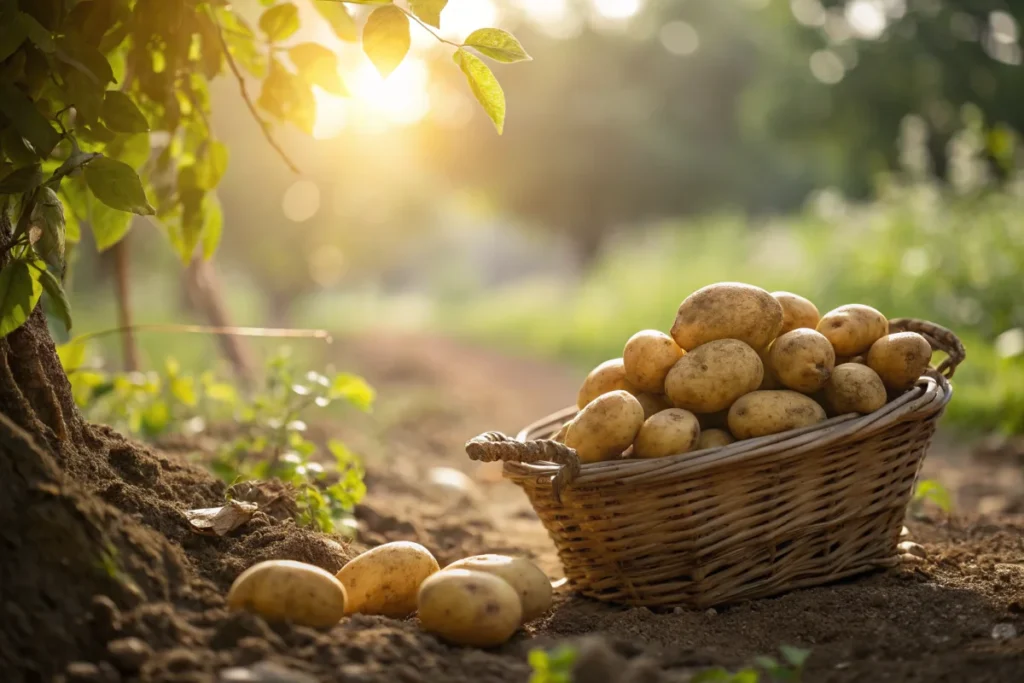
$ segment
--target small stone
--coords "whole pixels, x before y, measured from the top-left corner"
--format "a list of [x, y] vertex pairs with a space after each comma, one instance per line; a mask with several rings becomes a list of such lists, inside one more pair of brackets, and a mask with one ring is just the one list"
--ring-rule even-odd
[[705, 611], [705, 616], [710, 618], [711, 617], [717, 616], [717, 610], [714, 608], [709, 608], [709, 609]]
[[101, 661], [98, 665], [104, 683], [121, 683], [122, 679], [121, 675], [114, 665], [107, 661]]
[[219, 683], [318, 683], [317, 679], [311, 675], [300, 672], [270, 661], [263, 661], [250, 667], [235, 667], [222, 670], [219, 676]]
[[681, 606], [677, 606], [673, 608], [673, 614], [678, 615], [682, 615], [686, 613], [686, 609]]
[[901, 530], [900, 537], [902, 538], [910, 536], [910, 531], [907, 526], [903, 526]]
[[103, 674], [98, 666], [94, 664], [86, 662], [72, 662], [66, 668], [65, 673], [67, 683], [106, 683]]
[[145, 663], [152, 655], [152, 648], [143, 640], [133, 637], [129, 637], [110, 641], [107, 646], [108, 655], [111, 662], [122, 672], [131, 673], [139, 671]]
[[925, 560], [922, 557], [908, 553], [905, 553], [900, 556], [901, 563], [905, 565], [916, 565], [923, 564]]
[[1001, 623], [994, 626], [991, 633], [992, 638], [998, 640], [1007, 640], [1017, 638], [1017, 631], [1013, 624], [1007, 623]]
[[920, 558], [925, 559], [927, 556], [927, 552], [924, 547], [911, 541], [906, 541], [899, 544], [898, 547], [901, 553], [914, 555]]

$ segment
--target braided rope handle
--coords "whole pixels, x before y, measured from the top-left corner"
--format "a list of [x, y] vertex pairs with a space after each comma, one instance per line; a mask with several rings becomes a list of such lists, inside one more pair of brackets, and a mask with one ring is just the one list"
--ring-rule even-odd
[[923, 336], [929, 343], [934, 350], [941, 351], [947, 354], [947, 358], [942, 361], [936, 370], [938, 374], [948, 379], [952, 378], [958, 365], [963, 362], [966, 356], [965, 347], [958, 337], [950, 330], [931, 322], [909, 318], [897, 318], [889, 321], [890, 333], [906, 331], [915, 332]]
[[472, 439], [466, 443], [466, 452], [471, 460], [483, 462], [500, 462], [532, 463], [544, 461], [560, 464], [559, 470], [552, 480], [552, 491], [556, 502], [561, 503], [560, 493], [563, 487], [569, 485], [580, 474], [580, 462], [574, 449], [556, 441], [548, 439], [534, 440], [523, 442], [498, 432], [487, 432]]

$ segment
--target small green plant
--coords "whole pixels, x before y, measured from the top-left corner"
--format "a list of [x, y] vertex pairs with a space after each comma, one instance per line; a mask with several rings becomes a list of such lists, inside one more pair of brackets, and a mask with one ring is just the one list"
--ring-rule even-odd
[[736, 672], [730, 672], [720, 667], [713, 668], [699, 673], [691, 679], [691, 683], [758, 683], [762, 681], [761, 673], [766, 674], [772, 683], [801, 683], [804, 665], [810, 654], [809, 650], [784, 645], [779, 648], [782, 661], [770, 656], [762, 656], [754, 659], [756, 667], [748, 667]]
[[912, 502], [915, 508], [920, 509], [925, 502], [930, 502], [936, 505], [947, 515], [951, 513], [953, 508], [952, 496], [946, 487], [937, 480], [923, 480], [918, 482], [913, 495]]
[[315, 372], [299, 373], [290, 361], [290, 353], [284, 351], [268, 363], [265, 387], [251, 399], [238, 404], [234, 417], [240, 435], [223, 446], [212, 463], [212, 470], [227, 483], [243, 480], [277, 478], [295, 487], [301, 523], [315, 526], [326, 531], [333, 531], [337, 522], [352, 511], [365, 494], [364, 471], [360, 460], [339, 440], [329, 440], [326, 445], [333, 462], [325, 468], [317, 444], [305, 437], [307, 426], [303, 418], [308, 411], [341, 403], [366, 411], [372, 409], [374, 391], [363, 379], [347, 373], [323, 374]]
[[569, 645], [562, 645], [550, 651], [538, 648], [530, 651], [528, 657], [528, 661], [533, 671], [530, 678], [529, 683], [572, 683], [572, 668], [578, 654], [576, 648]]

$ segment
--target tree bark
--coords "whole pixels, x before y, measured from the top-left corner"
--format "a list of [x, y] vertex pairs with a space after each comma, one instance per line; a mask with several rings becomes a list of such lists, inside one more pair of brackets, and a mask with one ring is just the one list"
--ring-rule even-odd
[[130, 278], [129, 271], [130, 253], [128, 247], [129, 233], [113, 246], [115, 270], [115, 288], [118, 317], [118, 325], [121, 329], [123, 364], [125, 371], [131, 372], [138, 371], [140, 367], [138, 348], [132, 327], [134, 323], [130, 292]]

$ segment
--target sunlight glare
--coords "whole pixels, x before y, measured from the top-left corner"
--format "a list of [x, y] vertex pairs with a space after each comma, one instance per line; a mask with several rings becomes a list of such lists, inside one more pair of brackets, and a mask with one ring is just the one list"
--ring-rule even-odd
[[499, 18], [497, 8], [492, 0], [450, 0], [441, 14], [441, 35], [447, 38], [460, 41], [476, 29], [492, 27], [497, 25]]
[[641, 4], [640, 0], [593, 0], [594, 7], [601, 16], [607, 19], [620, 20], [625, 20], [630, 18], [637, 14], [641, 8]]
[[846, 6], [845, 15], [850, 26], [859, 37], [866, 39], [876, 39], [880, 37], [886, 28], [888, 21], [884, 9], [880, 3], [874, 0], [855, 0]]
[[335, 136], [350, 123], [361, 128], [379, 130], [392, 126], [402, 126], [414, 124], [426, 116], [431, 105], [427, 89], [429, 79], [427, 66], [422, 59], [410, 56], [385, 80], [367, 59], [362, 59], [355, 69], [342, 71], [342, 75], [350, 92], [350, 97], [336, 97], [317, 88], [313, 91], [317, 102], [317, 119], [313, 134], [316, 139], [327, 139]]
[[572, 37], [581, 29], [582, 21], [570, 8], [567, 0], [518, 0], [518, 4], [522, 11], [529, 19], [532, 24], [548, 35], [554, 38], [566, 39]]

